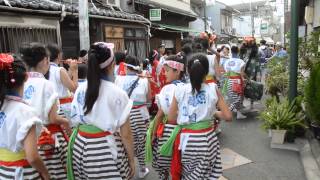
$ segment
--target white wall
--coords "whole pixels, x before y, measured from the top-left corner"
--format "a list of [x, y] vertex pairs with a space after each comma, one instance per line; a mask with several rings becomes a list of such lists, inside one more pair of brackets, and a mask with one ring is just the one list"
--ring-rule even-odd
[[237, 29], [236, 30], [236, 34], [240, 36], [247, 36], [251, 35], [251, 21], [250, 16], [241, 16], [242, 20], [241, 20], [238, 18], [234, 17], [233, 20], [233, 28]]
[[190, 0], [149, 0], [151, 1], [168, 6], [174, 7], [185, 11], [191, 11], [190, 4]]
[[[189, 23], [189, 28], [193, 29], [198, 30], [201, 32], [204, 31], [205, 26], [204, 21], [200, 18], [196, 18], [198, 19], [194, 21]], [[196, 32], [195, 34], [197, 34]]]
[[319, 27], [320, 25], [320, 0], [314, 0], [314, 14], [313, 27]]

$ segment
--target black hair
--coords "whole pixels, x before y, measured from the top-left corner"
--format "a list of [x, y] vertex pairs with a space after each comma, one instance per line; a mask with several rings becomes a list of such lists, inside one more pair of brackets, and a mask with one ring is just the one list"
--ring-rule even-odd
[[[125, 63], [128, 64], [135, 66], [140, 66], [140, 62], [137, 58], [137, 57], [129, 55], [128, 54], [125, 58]], [[138, 71], [134, 69], [133, 68], [128, 66], [127, 68], [132, 71]]]
[[185, 54], [184, 55], [188, 56], [189, 55], [193, 52], [192, 45], [191, 43], [187, 43], [183, 45], [181, 50], [183, 50], [181, 51]]
[[50, 62], [54, 62], [58, 57], [59, 55], [62, 51], [60, 47], [56, 44], [49, 44], [45, 47], [49, 50], [50, 54]]
[[[26, 79], [26, 67], [22, 60], [15, 56], [14, 55], [14, 60], [11, 66], [12, 68], [12, 74], [10, 74], [10, 70], [8, 69], [0, 70], [0, 109], [2, 108], [4, 101], [5, 97], [9, 92], [18, 88], [22, 86], [24, 83]], [[14, 79], [14, 82], [11, 81], [11, 79]]]
[[[180, 71], [180, 75], [179, 79], [181, 80], [184, 76], [186, 71], [185, 59], [182, 54], [180, 55], [171, 55], [166, 58], [166, 61], [171, 60], [169, 61], [174, 61], [184, 64], [184, 70], [182, 71]], [[174, 69], [172, 70], [176, 71], [178, 70]]]
[[262, 45], [266, 45], [266, 40], [261, 40], [260, 43]]
[[192, 86], [192, 93], [199, 92], [204, 79], [208, 73], [209, 69], [209, 63], [206, 54], [202, 53], [197, 53], [193, 55], [192, 55], [188, 62], [188, 72], [190, 77], [190, 81]]
[[149, 59], [144, 59], [142, 63], [143, 63], [143, 70], [146, 70], [148, 67], [149, 63]]
[[88, 67], [86, 64], [79, 64], [78, 67], [78, 78], [81, 79], [86, 79], [87, 75]]
[[121, 64], [120, 63], [125, 61], [126, 55], [124, 52], [115, 52], [114, 56], [115, 55], [116, 66], [117, 65]]
[[234, 54], [238, 54], [239, 53], [239, 49], [238, 46], [232, 46], [231, 49], [231, 53]]
[[88, 54], [88, 51], [84, 49], [82, 49], [81, 51], [80, 49], [79, 56], [80, 57], [82, 58]]
[[208, 39], [204, 39], [199, 37], [195, 37], [197, 38], [194, 38], [193, 48], [191, 48], [195, 51], [193, 52], [206, 53], [208, 48], [209, 48], [209, 44]]
[[111, 55], [111, 51], [110, 49], [105, 47], [103, 43], [98, 43], [96, 44], [92, 44], [89, 51], [88, 62], [88, 66], [87, 83], [88, 81], [87, 90], [85, 96], [85, 106], [84, 104], [85, 115], [91, 112], [92, 109], [94, 104], [98, 97], [99, 93], [100, 86], [101, 80], [100, 81], [101, 76], [105, 75], [106, 68], [102, 69], [100, 68], [100, 64], [106, 61]]
[[20, 52], [22, 56], [23, 61], [26, 63], [29, 68], [33, 68], [37, 66], [44, 58], [49, 57], [49, 53], [45, 46], [43, 44], [39, 43], [29, 43], [31, 44], [27, 44], [23, 45], [20, 49]]
[[185, 38], [181, 41], [181, 46], [184, 46], [186, 44], [192, 44], [193, 42], [193, 37], [191, 36], [189, 36]]
[[159, 53], [155, 50], [153, 50], [149, 52], [149, 58], [148, 58], [150, 62], [150, 64], [152, 64], [154, 60], [158, 59], [159, 57]]

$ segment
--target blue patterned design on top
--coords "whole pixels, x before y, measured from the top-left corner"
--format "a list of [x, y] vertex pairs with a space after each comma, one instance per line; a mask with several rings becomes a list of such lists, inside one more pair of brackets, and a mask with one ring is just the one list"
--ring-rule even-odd
[[0, 127], [1, 129], [4, 123], [6, 118], [6, 114], [4, 112], [0, 112]]
[[167, 107], [170, 107], [169, 97], [167, 96], [166, 95], [165, 99]]
[[77, 102], [81, 105], [83, 106], [85, 103], [85, 92], [84, 91], [80, 91], [77, 97]]
[[190, 96], [188, 100], [188, 104], [194, 107], [195, 107], [199, 104], [205, 104], [206, 102], [206, 100], [205, 91], [201, 90], [203, 91], [199, 91], [195, 96]]
[[188, 116], [188, 114], [187, 107], [185, 106], [183, 106], [182, 111], [183, 111], [182, 114], [184, 116]]
[[197, 116], [196, 113], [193, 113], [193, 114], [189, 116], [189, 120], [191, 123], [195, 123], [196, 121]]
[[28, 100], [29, 98], [30, 100], [35, 92], [35, 90], [34, 86], [31, 85], [27, 88], [26, 89], [24, 92], [24, 99]]

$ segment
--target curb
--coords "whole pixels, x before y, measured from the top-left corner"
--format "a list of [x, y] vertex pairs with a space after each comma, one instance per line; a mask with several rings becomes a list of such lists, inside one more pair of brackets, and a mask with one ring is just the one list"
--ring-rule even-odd
[[294, 144], [290, 143], [284, 144], [272, 144], [271, 142], [271, 148], [281, 149], [295, 151], [300, 153], [300, 158], [304, 169], [305, 175], [307, 180], [320, 180], [320, 170], [316, 159], [312, 150], [313, 148], [311, 147], [318, 145], [319, 149], [319, 157], [318, 157], [320, 161], [320, 147], [318, 141], [317, 144], [311, 143], [313, 145], [310, 145], [310, 141], [313, 139], [307, 139], [297, 138]]

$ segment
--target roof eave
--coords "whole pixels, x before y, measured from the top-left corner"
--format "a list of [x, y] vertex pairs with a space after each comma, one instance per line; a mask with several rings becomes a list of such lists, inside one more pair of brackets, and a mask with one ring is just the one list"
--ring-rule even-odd
[[61, 11], [54, 11], [38, 10], [30, 9], [13, 7], [3, 6], [0, 5], [0, 10], [4, 10], [14, 12], [23, 12], [30, 13], [45, 14], [56, 15], [60, 16], [61, 15]]

